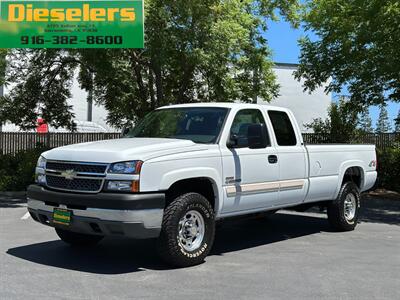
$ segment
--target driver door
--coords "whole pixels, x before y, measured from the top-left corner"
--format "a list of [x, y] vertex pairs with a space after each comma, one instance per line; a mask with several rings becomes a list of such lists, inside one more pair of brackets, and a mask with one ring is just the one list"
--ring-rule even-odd
[[[230, 134], [237, 141], [236, 146], [222, 145], [221, 147], [223, 168], [224, 192], [224, 202], [222, 214], [237, 213], [243, 211], [257, 210], [273, 206], [278, 201], [279, 185], [279, 166], [276, 148], [271, 146], [269, 136], [269, 131], [262, 111], [258, 109], [245, 109], [238, 111], [231, 125]], [[247, 135], [247, 128], [252, 124], [262, 124], [267, 129], [267, 147], [260, 149], [251, 149], [246, 145]]]

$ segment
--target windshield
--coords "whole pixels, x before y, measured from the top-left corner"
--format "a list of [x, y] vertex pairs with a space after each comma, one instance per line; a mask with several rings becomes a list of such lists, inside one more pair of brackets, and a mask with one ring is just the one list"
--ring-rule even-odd
[[196, 143], [216, 143], [225, 119], [228, 109], [224, 108], [200, 108], [192, 107], [190, 108], [172, 108], [156, 110], [150, 113], [134, 128], [127, 133], [126, 137], [138, 137], [161, 138], [170, 138], [190, 140]]

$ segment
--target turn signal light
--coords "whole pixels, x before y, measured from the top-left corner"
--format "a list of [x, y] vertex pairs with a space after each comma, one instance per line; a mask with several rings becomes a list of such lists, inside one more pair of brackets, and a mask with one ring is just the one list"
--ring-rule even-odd
[[135, 192], [135, 193], [139, 192], [139, 181], [137, 180], [133, 181], [108, 181], [106, 186], [106, 190], [110, 191], [129, 192]]
[[136, 193], [139, 192], [140, 186], [140, 181], [138, 180], [136, 181], [132, 181], [131, 190], [131, 191]]

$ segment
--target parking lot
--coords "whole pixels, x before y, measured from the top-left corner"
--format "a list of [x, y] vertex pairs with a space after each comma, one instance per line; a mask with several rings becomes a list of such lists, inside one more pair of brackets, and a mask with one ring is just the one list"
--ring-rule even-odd
[[16, 199], [4, 198], [0, 200], [0, 299], [204, 299], [392, 299], [400, 299], [400, 201], [364, 199], [361, 223], [354, 232], [342, 233], [331, 232], [324, 214], [310, 213], [280, 212], [268, 218], [227, 223], [218, 229], [214, 248], [204, 264], [186, 269], [170, 269], [157, 258], [153, 241], [138, 241], [115, 239], [105, 239], [98, 247], [90, 249], [77, 249], [69, 247], [58, 239], [53, 229], [36, 223], [26, 215], [25, 203]]

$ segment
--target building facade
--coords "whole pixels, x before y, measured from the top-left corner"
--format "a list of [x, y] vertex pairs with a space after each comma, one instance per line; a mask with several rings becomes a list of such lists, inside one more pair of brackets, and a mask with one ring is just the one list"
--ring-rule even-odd
[[[271, 105], [281, 106], [292, 110], [297, 120], [302, 131], [306, 132], [305, 124], [311, 123], [314, 119], [319, 118], [325, 119], [328, 115], [328, 109], [332, 101], [332, 95], [324, 93], [324, 87], [321, 87], [312, 93], [305, 92], [303, 86], [303, 82], [295, 79], [292, 73], [297, 70], [298, 64], [276, 63], [274, 69], [274, 71], [277, 77], [277, 81], [280, 85], [280, 94], [277, 98], [270, 102]], [[262, 103], [261, 99], [259, 102]]]
[[[311, 94], [303, 91], [302, 82], [297, 81], [293, 76], [293, 72], [297, 69], [298, 65], [294, 64], [276, 63], [274, 69], [280, 88], [280, 95], [269, 104], [284, 107], [291, 109], [294, 113], [299, 123], [300, 128], [306, 132], [304, 125], [310, 123], [316, 118], [326, 119], [327, 115], [327, 111], [332, 100], [331, 94], [324, 94], [324, 87], [319, 88]], [[88, 93], [80, 89], [76, 79], [72, 88], [72, 97], [69, 101], [69, 104], [72, 105], [78, 127], [78, 131], [83, 132], [114, 132], [118, 130], [108, 125], [106, 121], [107, 115], [107, 111], [104, 107], [95, 104], [88, 106], [87, 99]], [[17, 131], [20, 129], [16, 126], [11, 124], [5, 124], [2, 131]], [[91, 114], [92, 120], [88, 120], [88, 112], [91, 106], [92, 113]], [[49, 130], [53, 132], [58, 131], [66, 131], [61, 129], [56, 130], [51, 128]], [[264, 103], [260, 98], [258, 103]]]

